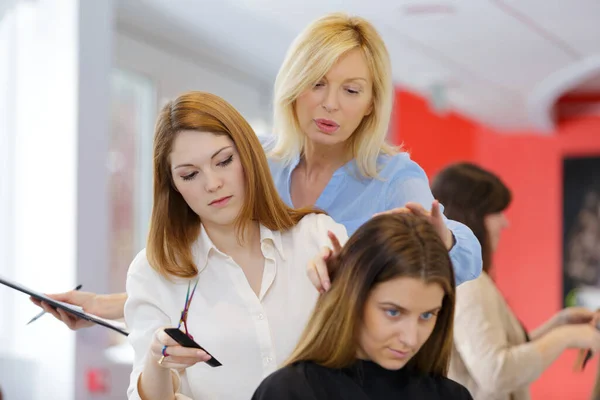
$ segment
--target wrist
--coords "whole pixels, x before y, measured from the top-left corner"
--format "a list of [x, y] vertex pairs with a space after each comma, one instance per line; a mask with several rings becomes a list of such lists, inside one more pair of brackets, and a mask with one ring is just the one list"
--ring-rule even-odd
[[566, 325], [567, 321], [566, 316], [562, 311], [560, 311], [553, 316], [550, 321], [553, 327], [559, 327], [565, 325]]
[[170, 368], [162, 365], [159, 362], [162, 355], [158, 357], [150, 350], [148, 350], [146, 358], [146, 365], [145, 370], [150, 370], [155, 371], [154, 374], [170, 374]]
[[562, 344], [564, 349], [569, 348], [577, 347], [576, 338], [578, 337], [572, 331], [570, 325], [560, 325], [553, 329], [550, 333], [556, 336], [558, 341]]
[[100, 317], [113, 320], [117, 320], [123, 318], [124, 314], [124, 304], [126, 299], [126, 295], [122, 294], [96, 294], [94, 300], [95, 304], [98, 304], [97, 308], [100, 312], [98, 314]]

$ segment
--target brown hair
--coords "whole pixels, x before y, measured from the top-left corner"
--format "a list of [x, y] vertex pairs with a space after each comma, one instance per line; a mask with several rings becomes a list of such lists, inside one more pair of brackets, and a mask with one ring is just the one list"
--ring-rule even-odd
[[427, 283], [437, 283], [443, 288], [445, 295], [433, 332], [419, 351], [406, 365], [422, 373], [446, 376], [452, 345], [452, 333], [455, 298], [455, 284], [453, 268], [447, 249], [431, 224], [425, 218], [409, 214], [392, 214], [375, 217], [364, 224], [354, 233], [336, 258], [327, 263], [332, 284], [330, 290], [320, 297], [307, 326], [286, 365], [301, 361], [312, 361], [329, 368], [344, 368], [350, 366], [356, 359], [359, 331], [366, 302], [371, 291], [377, 284], [400, 277], [408, 277], [420, 279]]
[[434, 178], [431, 186], [434, 197], [444, 205], [444, 213], [448, 218], [462, 223], [471, 229], [481, 244], [482, 249], [483, 271], [488, 272], [492, 263], [492, 250], [484, 220], [487, 215], [503, 211], [509, 206], [512, 198], [511, 192], [498, 176], [489, 171], [470, 163], [458, 163], [449, 166], [444, 169]]
[[158, 116], [155, 131], [153, 154], [154, 191], [153, 204], [147, 248], [147, 257], [152, 267], [164, 277], [175, 276], [189, 279], [199, 273], [193, 259], [191, 246], [198, 236], [201, 222], [199, 217], [187, 204], [181, 195], [174, 187], [170, 164], [170, 155], [175, 138], [180, 131], [187, 130], [210, 132], [216, 135], [228, 135], [236, 146], [244, 172], [246, 182], [244, 203], [235, 222], [239, 240], [243, 240], [244, 228], [252, 221], [256, 221], [272, 230], [286, 230], [294, 226], [307, 214], [323, 212], [312, 209], [293, 209], [285, 205], [275, 188], [264, 151], [256, 135], [248, 123], [236, 109], [220, 97], [209, 93], [199, 92], [187, 92], [165, 105]]

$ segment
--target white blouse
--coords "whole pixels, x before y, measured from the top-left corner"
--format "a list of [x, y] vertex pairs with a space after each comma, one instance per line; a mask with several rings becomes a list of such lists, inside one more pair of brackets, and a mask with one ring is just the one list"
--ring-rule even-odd
[[[189, 309], [187, 324], [191, 334], [197, 342], [224, 365], [214, 368], [202, 362], [179, 372], [173, 371], [178, 377], [177, 399], [204, 399], [248, 400], [262, 380], [274, 371], [290, 355], [302, 332], [319, 295], [307, 277], [306, 270], [307, 263], [320, 252], [324, 246], [331, 246], [327, 235], [328, 229], [337, 235], [342, 245], [348, 240], [345, 226], [336, 223], [331, 217], [321, 214], [311, 214], [306, 216], [293, 228], [285, 232], [272, 231], [263, 226], [260, 227], [261, 247], [265, 260], [260, 296], [256, 296], [239, 265], [215, 247], [203, 229], [192, 251], [199, 270], [198, 285]], [[135, 354], [128, 392], [128, 399], [140, 399], [137, 386], [154, 333], [160, 327], [178, 325], [186, 297], [189, 279], [174, 278], [172, 283], [155, 272], [150, 266], [144, 249], [136, 257], [129, 268], [126, 286], [128, 297], [125, 307], [125, 319], [130, 332], [129, 339]]]

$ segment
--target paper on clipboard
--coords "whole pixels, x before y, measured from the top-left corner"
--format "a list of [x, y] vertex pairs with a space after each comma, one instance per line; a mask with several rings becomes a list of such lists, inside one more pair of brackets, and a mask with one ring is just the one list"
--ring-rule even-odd
[[55, 308], [59, 308], [79, 318], [81, 318], [115, 331], [128, 337], [128, 333], [125, 329], [124, 324], [119, 324], [118, 322], [107, 320], [85, 312], [81, 307], [58, 301], [51, 298], [39, 292], [33, 290], [13, 281], [7, 279], [0, 276], [0, 283], [6, 286], [26, 294], [38, 300], [43, 301]]

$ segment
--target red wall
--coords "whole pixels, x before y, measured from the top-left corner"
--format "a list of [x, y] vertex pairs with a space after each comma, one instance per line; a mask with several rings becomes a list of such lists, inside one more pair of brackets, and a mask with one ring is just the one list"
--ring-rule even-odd
[[[495, 258], [495, 279], [500, 289], [517, 315], [529, 329], [533, 329], [560, 309], [562, 292], [562, 158], [566, 155], [600, 155], [600, 117], [591, 117], [563, 122], [553, 135], [542, 135], [532, 132], [520, 132], [500, 133], [456, 113], [441, 116], [431, 112], [425, 100], [409, 92], [397, 90], [393, 125], [393, 132], [397, 143], [403, 142], [413, 159], [423, 167], [430, 178], [448, 163], [456, 161], [471, 161], [497, 173], [513, 191], [514, 200], [507, 212], [511, 225], [505, 232]], [[583, 375], [572, 372], [576, 351], [570, 350], [561, 356], [532, 387], [533, 400], [550, 399], [588, 399], [593, 385], [596, 363], [590, 363]]]

